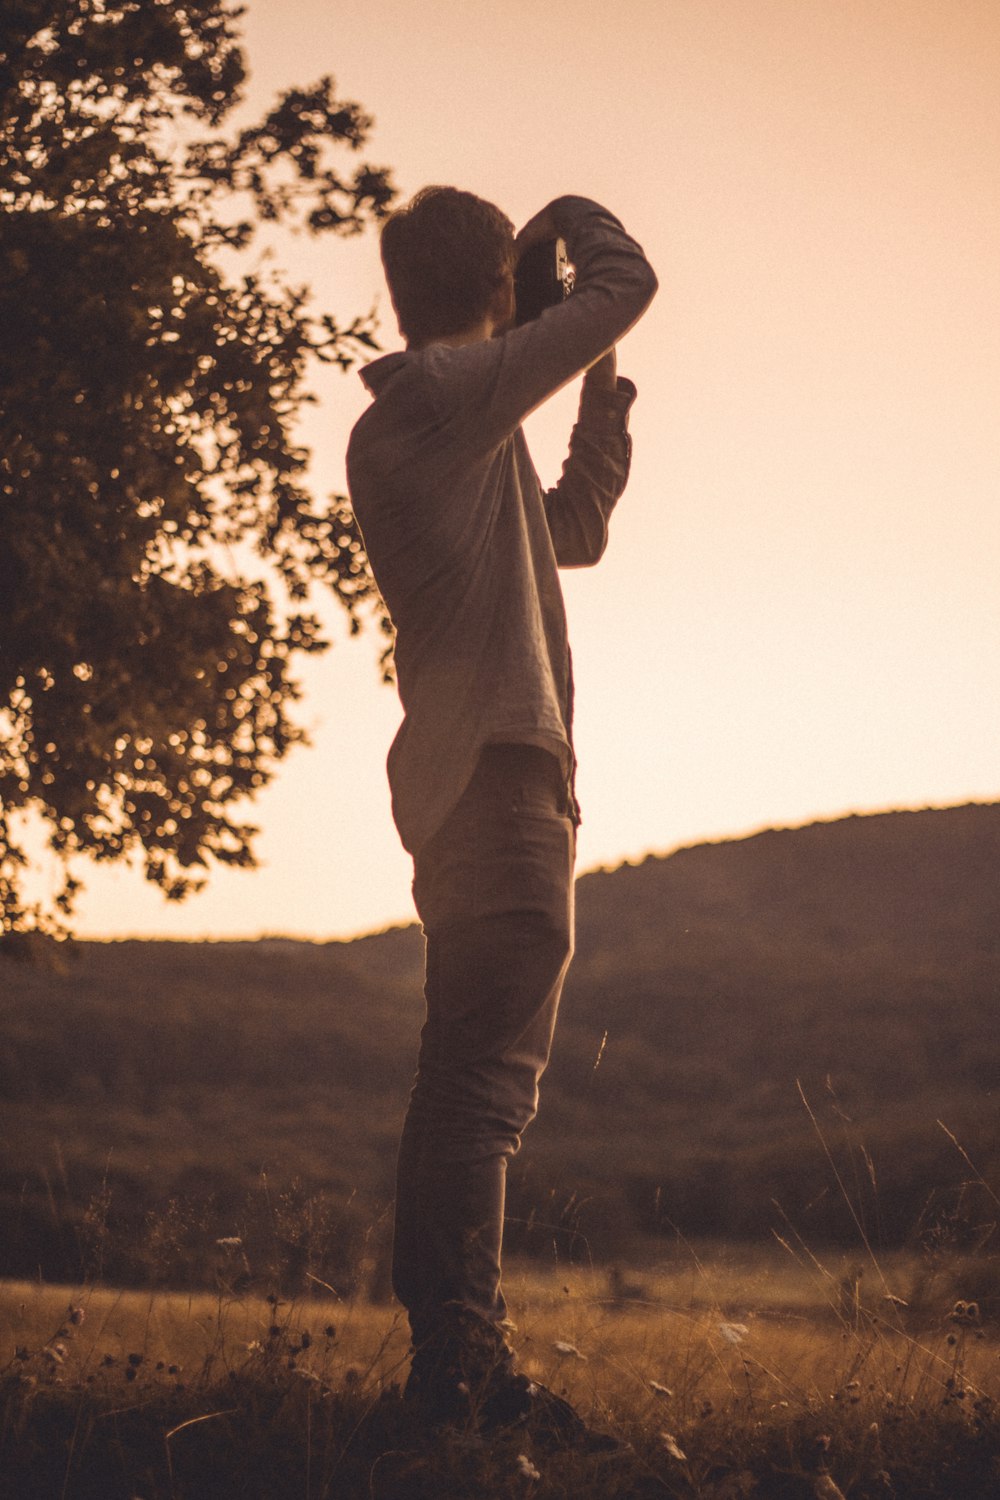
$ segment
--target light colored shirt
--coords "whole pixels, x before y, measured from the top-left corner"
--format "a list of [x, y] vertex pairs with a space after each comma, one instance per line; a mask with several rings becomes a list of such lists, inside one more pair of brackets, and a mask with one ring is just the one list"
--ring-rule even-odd
[[635, 387], [621, 379], [615, 391], [585, 385], [561, 481], [543, 495], [520, 425], [534, 408], [611, 348], [644, 311], [656, 289], [656, 278], [640, 248], [611, 214], [589, 199], [556, 199], [551, 212], [577, 272], [574, 294], [533, 321], [493, 339], [457, 347], [435, 344], [382, 357], [361, 373], [375, 399], [352, 431], [347, 458], [349, 492], [372, 569], [395, 628], [394, 665], [404, 718], [387, 758], [394, 817], [404, 846], [413, 854], [436, 831], [463, 793], [485, 743], [528, 742], [553, 751], [572, 778], [572, 675], [558, 566], [591, 566], [605, 551], [609, 516], [627, 480], [630, 446], [626, 425]]

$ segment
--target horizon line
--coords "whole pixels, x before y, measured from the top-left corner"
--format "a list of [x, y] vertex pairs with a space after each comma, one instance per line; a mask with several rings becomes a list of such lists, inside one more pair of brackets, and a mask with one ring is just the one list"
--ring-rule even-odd
[[[599, 863], [577, 872], [576, 881], [598, 874], [612, 874], [627, 866], [635, 867], [651, 859], [664, 860], [687, 850], [744, 842], [767, 833], [790, 832], [857, 819], [931, 812], [957, 811], [963, 808], [996, 806], [1000, 801], [999, 790], [996, 798], [983, 800], [971, 796], [955, 802], [884, 806], [865, 809], [853, 808], [833, 814], [816, 815], [785, 823], [762, 823], [739, 832], [685, 841], [664, 849], [650, 848], [639, 854], [625, 854], [614, 863]], [[322, 946], [350, 943], [419, 925], [416, 913], [412, 912], [377, 927], [367, 927], [345, 934], [296, 933], [285, 930], [265, 930], [254, 933], [205, 933], [174, 937], [160, 933], [73, 934], [71, 941], [79, 943], [109, 944], [130, 942], [202, 945], [270, 942]]]

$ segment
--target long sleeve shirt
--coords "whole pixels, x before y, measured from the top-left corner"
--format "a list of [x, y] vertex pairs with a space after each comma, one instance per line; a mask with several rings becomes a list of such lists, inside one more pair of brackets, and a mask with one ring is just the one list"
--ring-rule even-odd
[[608, 351], [640, 316], [656, 291], [656, 278], [640, 248], [612, 215], [591, 200], [567, 196], [550, 207], [577, 273], [574, 294], [533, 321], [494, 338], [462, 346], [435, 344], [382, 357], [361, 372], [374, 400], [352, 431], [347, 458], [349, 492], [374, 575], [395, 627], [395, 669], [404, 718], [387, 759], [394, 817], [404, 846], [415, 854], [457, 803], [487, 742], [524, 742], [550, 749], [572, 775], [572, 675], [559, 568], [592, 565], [605, 551], [609, 516], [627, 481], [630, 450], [626, 416], [635, 392], [629, 381], [605, 391], [586, 382], [560, 483], [544, 495], [521, 429], [524, 418], [544, 400]]

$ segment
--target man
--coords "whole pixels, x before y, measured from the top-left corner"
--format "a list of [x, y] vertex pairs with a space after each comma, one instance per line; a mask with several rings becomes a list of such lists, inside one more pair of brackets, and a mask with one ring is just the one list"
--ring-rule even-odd
[[[516, 1373], [506, 1340], [500, 1270], [506, 1166], [536, 1109], [539, 1079], [547, 1063], [562, 981], [572, 952], [576, 807], [572, 737], [572, 674], [558, 566], [592, 566], [604, 552], [610, 514], [626, 483], [630, 453], [626, 416], [636, 390], [616, 375], [614, 345], [646, 309], [657, 283], [643, 252], [611, 214], [586, 198], [560, 197], [519, 234], [495, 206], [452, 188], [428, 188], [386, 222], [382, 235], [383, 266], [406, 350], [377, 359], [361, 373], [375, 400], [354, 427], [347, 454], [350, 493], [372, 568], [396, 629], [395, 664], [404, 717], [387, 762], [395, 822], [414, 863], [414, 899], [426, 935], [426, 1019], [398, 1164], [392, 1283], [410, 1318], [414, 1353], [406, 1392], [435, 1421], [474, 1420], [482, 1431], [538, 1419], [565, 1440], [591, 1436], [568, 1405]], [[543, 495], [520, 426], [527, 414], [580, 372], [585, 372], [578, 416], [560, 483]], [[563, 237], [577, 274], [573, 294], [521, 326], [514, 326], [516, 265], [527, 249]]]

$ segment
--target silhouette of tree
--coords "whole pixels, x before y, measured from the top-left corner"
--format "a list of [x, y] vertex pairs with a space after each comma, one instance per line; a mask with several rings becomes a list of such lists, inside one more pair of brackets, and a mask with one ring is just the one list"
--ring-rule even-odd
[[[374, 342], [371, 315], [345, 326], [308, 310], [308, 293], [279, 274], [234, 270], [262, 224], [287, 224], [348, 237], [383, 215], [395, 192], [388, 171], [363, 164], [343, 174], [331, 159], [363, 147], [372, 123], [357, 104], [338, 100], [332, 78], [286, 92], [260, 124], [222, 134], [245, 77], [237, 7], [222, 0], [5, 0], [0, 21], [0, 679], [0, 903], [4, 940], [14, 952], [19, 934], [64, 932], [79, 882], [70, 873], [74, 855], [109, 861], [140, 852], [147, 876], [177, 900], [199, 883], [190, 873], [212, 861], [250, 866], [254, 831], [236, 805], [264, 784], [301, 731], [292, 720], [294, 654], [324, 649], [317, 618], [307, 608], [312, 583], [330, 587], [358, 629], [360, 606], [376, 597], [358, 535], [342, 497], [318, 505], [305, 486], [306, 451], [293, 440], [313, 358], [346, 368]], [[39, 814], [66, 879], [51, 903], [26, 900], [23, 813]]]

